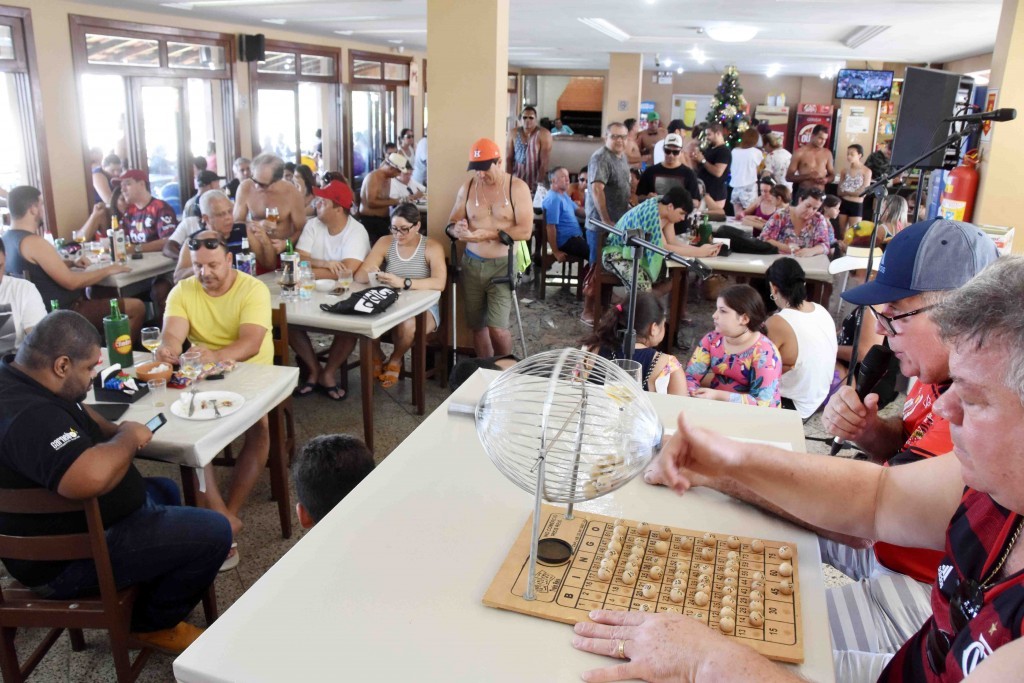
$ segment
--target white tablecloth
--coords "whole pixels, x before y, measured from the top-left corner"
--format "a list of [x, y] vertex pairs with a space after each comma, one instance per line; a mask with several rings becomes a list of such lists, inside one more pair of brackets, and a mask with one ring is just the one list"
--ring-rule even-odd
[[106, 277], [97, 284], [103, 286], [112, 287], [120, 290], [129, 286], [173, 271], [177, 262], [166, 257], [161, 252], [147, 252], [142, 255], [142, 259], [129, 259], [125, 265], [131, 268], [130, 272], [117, 274]]
[[[728, 257], [720, 257], [703, 258], [699, 260], [717, 272], [756, 275], [763, 275], [774, 261], [789, 254], [771, 255], [748, 254], [732, 252]], [[827, 256], [820, 254], [810, 257], [797, 257], [796, 259], [804, 270], [808, 279], [832, 283], [832, 276], [828, 270], [829, 262]], [[684, 267], [672, 261], [666, 261], [668, 268]]]

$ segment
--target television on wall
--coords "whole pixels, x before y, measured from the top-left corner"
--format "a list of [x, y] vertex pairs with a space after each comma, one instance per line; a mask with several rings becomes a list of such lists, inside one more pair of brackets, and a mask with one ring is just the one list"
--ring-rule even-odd
[[893, 83], [894, 72], [878, 70], [840, 69], [836, 76], [835, 99], [867, 100], [884, 101], [889, 100]]

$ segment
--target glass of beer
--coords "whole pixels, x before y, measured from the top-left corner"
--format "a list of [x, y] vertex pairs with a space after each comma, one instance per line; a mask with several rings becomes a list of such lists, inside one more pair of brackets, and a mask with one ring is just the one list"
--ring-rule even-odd
[[279, 209], [276, 207], [268, 207], [266, 211], [266, 215], [265, 219], [267, 223], [267, 227], [266, 232], [269, 237], [274, 237], [276, 231], [276, 227], [279, 219]]

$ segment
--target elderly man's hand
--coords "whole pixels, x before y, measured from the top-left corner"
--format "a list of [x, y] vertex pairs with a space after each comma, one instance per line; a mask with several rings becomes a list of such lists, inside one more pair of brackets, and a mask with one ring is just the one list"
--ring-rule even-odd
[[180, 350], [175, 350], [165, 345], [160, 345], [154, 352], [155, 360], [175, 366], [179, 363]]
[[201, 362], [205, 364], [208, 363], [217, 363], [220, 359], [217, 352], [199, 345], [195, 344], [190, 349], [190, 351], [194, 351], [199, 353]]
[[618, 658], [622, 642], [622, 657], [629, 660], [608, 667], [586, 671], [582, 676], [583, 680], [595, 683], [636, 679], [658, 683], [697, 680], [709, 672], [708, 668], [736, 657], [744, 659], [746, 673], [754, 674], [749, 664], [768, 672], [773, 665], [695, 619], [678, 614], [664, 613], [657, 614], [600, 610], [589, 613], [594, 622], [580, 622], [574, 628], [573, 647], [580, 650]]
[[858, 442], [866, 435], [872, 433], [879, 428], [878, 407], [879, 396], [875, 394], [868, 394], [862, 403], [854, 387], [844, 386], [832, 396], [824, 411], [821, 419], [824, 427], [830, 435], [849, 441]]

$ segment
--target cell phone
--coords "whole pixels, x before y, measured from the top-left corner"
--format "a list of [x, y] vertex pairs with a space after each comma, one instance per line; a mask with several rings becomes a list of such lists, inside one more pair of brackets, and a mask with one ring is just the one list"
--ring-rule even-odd
[[210, 375], [203, 378], [203, 379], [208, 380], [223, 380], [225, 376], [224, 375], [223, 373], [217, 373], [219, 374]]
[[167, 423], [167, 419], [163, 413], [160, 413], [154, 417], [146, 423], [146, 427], [152, 432], [154, 433], [163, 426]]

